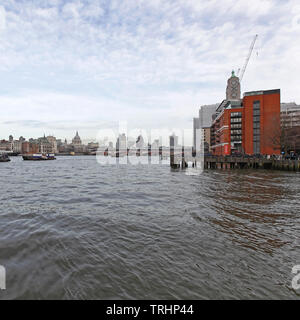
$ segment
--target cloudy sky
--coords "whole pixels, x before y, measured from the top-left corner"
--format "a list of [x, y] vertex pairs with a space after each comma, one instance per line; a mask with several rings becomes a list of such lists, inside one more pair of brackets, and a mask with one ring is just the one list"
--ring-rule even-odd
[[8, 138], [9, 133], [15, 136], [36, 137], [47, 134], [70, 138], [74, 136], [76, 129], [84, 139], [94, 139], [99, 129], [115, 126], [118, 120], [127, 120], [130, 127], [149, 128], [192, 128], [192, 116], [197, 116], [199, 105], [220, 102], [225, 96], [226, 81], [232, 70], [242, 67], [255, 33], [260, 34], [242, 84], [242, 91], [282, 88], [282, 101], [300, 103], [300, 5], [299, 0], [223, 0], [73, 0], [0, 0], [0, 106], [1, 110], [0, 138]]

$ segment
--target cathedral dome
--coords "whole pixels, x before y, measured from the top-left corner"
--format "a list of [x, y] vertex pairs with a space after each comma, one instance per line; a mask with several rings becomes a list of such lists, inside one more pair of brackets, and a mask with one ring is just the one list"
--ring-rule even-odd
[[75, 136], [72, 140], [72, 144], [75, 145], [81, 145], [82, 144], [81, 139], [78, 133], [78, 131], [77, 131]]

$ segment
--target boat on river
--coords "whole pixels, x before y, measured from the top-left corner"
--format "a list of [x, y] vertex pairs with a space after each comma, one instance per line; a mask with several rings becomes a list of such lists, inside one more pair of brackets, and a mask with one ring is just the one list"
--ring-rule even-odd
[[0, 162], [10, 162], [11, 161], [7, 154], [3, 153], [4, 154], [0, 154]]
[[54, 154], [26, 154], [28, 155], [23, 155], [23, 160], [36, 161], [53, 160], [55, 160], [56, 159]]

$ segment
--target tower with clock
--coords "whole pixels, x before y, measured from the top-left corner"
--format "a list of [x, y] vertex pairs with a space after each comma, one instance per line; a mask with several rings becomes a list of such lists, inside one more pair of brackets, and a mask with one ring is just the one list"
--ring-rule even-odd
[[226, 93], [226, 100], [240, 100], [241, 98], [241, 90], [239, 78], [236, 76], [234, 71], [232, 71], [232, 76], [228, 79]]

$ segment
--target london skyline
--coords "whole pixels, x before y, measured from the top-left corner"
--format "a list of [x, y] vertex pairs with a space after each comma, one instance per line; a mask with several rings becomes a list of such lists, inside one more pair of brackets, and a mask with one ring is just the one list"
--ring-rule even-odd
[[225, 83], [232, 69], [237, 70], [243, 66], [251, 40], [256, 33], [259, 37], [242, 84], [242, 92], [264, 89], [281, 88], [283, 102], [300, 102], [297, 76], [299, 72], [299, 46], [296, 40], [300, 33], [300, 7], [296, 1], [254, 1], [250, 3], [229, 1], [224, 4], [214, 1], [202, 1], [198, 3], [190, 1], [141, 1], [138, 5], [133, 1], [112, 1], [108, 4], [103, 1], [23, 1], [3, 0], [0, 9], [0, 51], [1, 84], [0, 103], [2, 110], [0, 136], [6, 139], [11, 132], [15, 136], [35, 137], [50, 134], [71, 139], [76, 130], [80, 131], [83, 140], [95, 139], [98, 129], [115, 127], [118, 120], [127, 120], [133, 127], [152, 128], [173, 127], [190, 128], [194, 117], [201, 105], [220, 102], [224, 99]]

